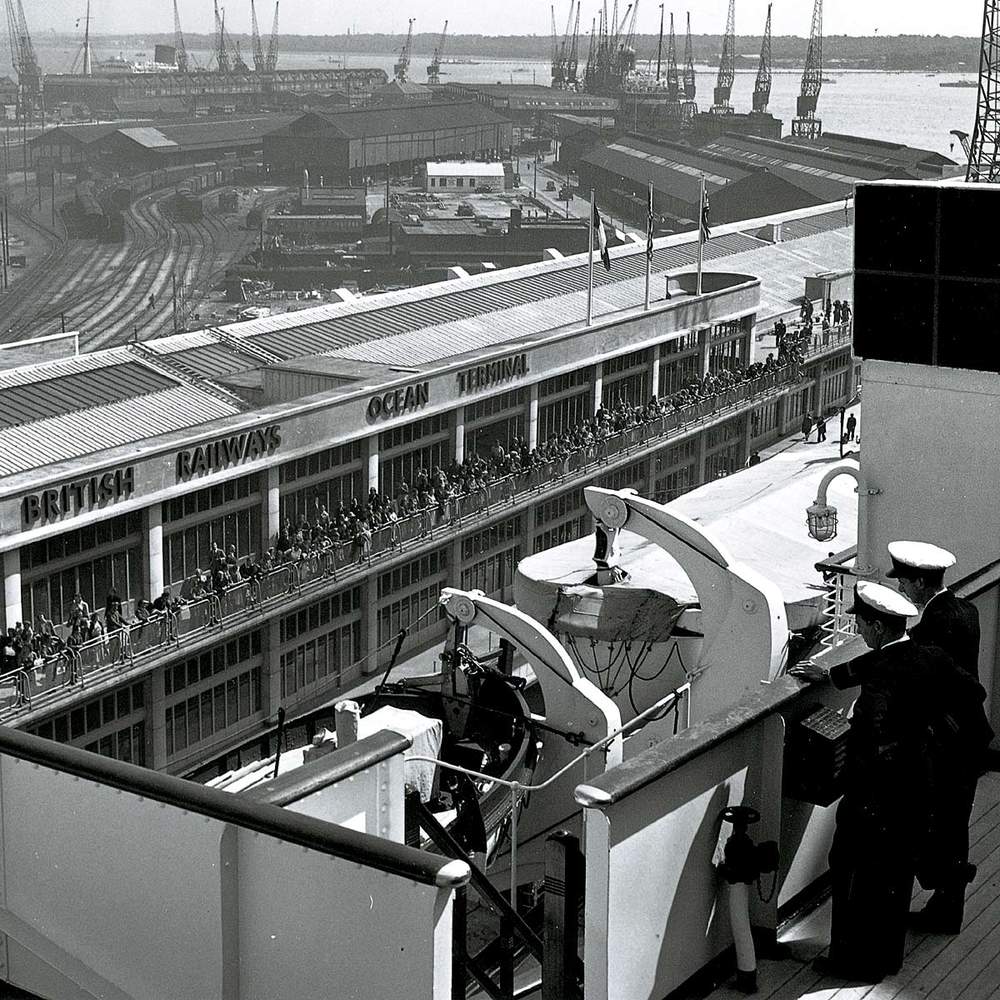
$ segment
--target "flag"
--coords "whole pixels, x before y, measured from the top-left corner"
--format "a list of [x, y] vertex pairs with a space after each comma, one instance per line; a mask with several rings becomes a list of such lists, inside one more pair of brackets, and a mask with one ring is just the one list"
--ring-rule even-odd
[[708, 193], [706, 188], [701, 212], [700, 229], [701, 238], [705, 241], [709, 240], [711, 236], [709, 220], [710, 206]]
[[654, 249], [653, 246], [654, 221], [653, 190], [651, 182], [648, 186], [648, 203], [647, 208], [648, 212], [647, 223], [647, 236], [646, 255], [648, 260], [652, 262]]
[[611, 272], [611, 264], [607, 241], [607, 237], [603, 221], [601, 217], [595, 200], [593, 206], [592, 224], [595, 232], [602, 262], [607, 272]]

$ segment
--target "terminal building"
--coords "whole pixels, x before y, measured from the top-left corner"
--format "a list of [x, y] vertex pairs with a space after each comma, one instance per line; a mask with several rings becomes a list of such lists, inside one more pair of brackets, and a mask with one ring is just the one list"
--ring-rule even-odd
[[[613, 248], [612, 271], [594, 270], [593, 322], [587, 323], [587, 261], [582, 255], [160, 339], [0, 372], [0, 539], [4, 587], [3, 624], [66, 622], [76, 593], [98, 612], [115, 589], [131, 618], [138, 598], [185, 592], [185, 581], [209, 566], [213, 544], [255, 558], [274, 546], [283, 524], [378, 494], [397, 499], [426, 472], [514, 447], [519, 438], [533, 451], [621, 403], [635, 408], [710, 374], [764, 359], [758, 342], [779, 315], [795, 318], [805, 294], [818, 300], [851, 276], [851, 237], [841, 203], [775, 218], [716, 228], [707, 246], [703, 293], [695, 294], [696, 241], [684, 235], [656, 240], [649, 307], [644, 309], [645, 246]], [[230, 748], [271, 731], [279, 706], [292, 715], [320, 706], [385, 665], [402, 630], [404, 655], [435, 644], [445, 628], [436, 608], [441, 586], [454, 585], [508, 598], [519, 559], [591, 531], [582, 486], [633, 487], [645, 495], [667, 500], [719, 475], [739, 473], [751, 453], [797, 430], [805, 411], [834, 414], [855, 395], [858, 375], [847, 330], [833, 330], [806, 343], [800, 363], [769, 367], [769, 374], [583, 448], [565, 438], [558, 455], [527, 471], [492, 477], [474, 491], [375, 531], [370, 544], [337, 552], [333, 559], [265, 577], [258, 592], [236, 585], [218, 597], [193, 600], [179, 612], [175, 635], [155, 625], [133, 627], [127, 650], [117, 637], [85, 643], [71, 669], [46, 666], [5, 677], [0, 722], [170, 773], [192, 774]]]

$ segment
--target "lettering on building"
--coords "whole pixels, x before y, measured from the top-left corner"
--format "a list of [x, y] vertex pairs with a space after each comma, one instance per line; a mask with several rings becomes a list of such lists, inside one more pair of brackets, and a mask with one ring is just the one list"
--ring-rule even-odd
[[178, 452], [176, 456], [176, 473], [179, 480], [218, 471], [271, 454], [281, 445], [280, 424], [269, 426], [220, 439]]
[[135, 483], [134, 468], [129, 466], [99, 475], [73, 481], [26, 496], [22, 502], [22, 515], [24, 527], [30, 528], [42, 523], [58, 520], [66, 516], [74, 516], [82, 512], [104, 507], [130, 497], [134, 491]]
[[367, 413], [369, 420], [373, 421], [396, 416], [419, 409], [427, 404], [429, 400], [429, 383], [425, 381], [421, 383], [415, 383], [389, 391], [385, 393], [371, 397], [367, 405]]
[[504, 383], [522, 377], [528, 372], [529, 368], [526, 354], [522, 353], [471, 367], [457, 373], [459, 394], [471, 392]]

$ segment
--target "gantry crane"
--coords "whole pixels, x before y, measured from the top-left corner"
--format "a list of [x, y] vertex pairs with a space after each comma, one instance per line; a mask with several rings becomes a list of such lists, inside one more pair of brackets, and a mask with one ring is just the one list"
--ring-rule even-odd
[[394, 66], [394, 76], [395, 80], [401, 83], [406, 82], [408, 78], [409, 68], [411, 59], [414, 18], [410, 18], [407, 37], [401, 50], [399, 59]]
[[752, 101], [752, 113], [762, 114], [766, 113], [770, 96], [772, 81], [771, 32], [771, 5], [769, 2], [758, 69]]
[[29, 120], [42, 110], [42, 79], [41, 72], [28, 29], [21, 0], [5, 0], [12, 63], [18, 78], [18, 93], [17, 116], [20, 121]]
[[189, 60], [178, 11], [177, 0], [173, 0], [174, 25], [175, 47], [175, 60], [178, 71], [185, 74], [188, 70]]
[[730, 103], [731, 93], [735, 78], [735, 0], [730, 0], [725, 33], [711, 112], [716, 115], [733, 115], [733, 109]]
[[254, 0], [250, 0], [251, 14], [252, 44], [252, 50], [254, 65], [254, 69], [259, 73], [264, 72], [265, 68], [266, 59], [260, 34], [259, 29]]
[[427, 84], [440, 84], [440, 68], [445, 45], [448, 26], [448, 22], [446, 19], [443, 29], [433, 53], [431, 63], [426, 67], [427, 71]]
[[274, 73], [276, 69], [278, 58], [278, 39], [279, 17], [279, 2], [276, 0], [272, 27], [267, 51], [265, 61], [265, 71], [268, 73]]
[[817, 140], [822, 135], [822, 121], [815, 116], [822, 84], [822, 0], [815, 0], [813, 12], [810, 36], [799, 96], [797, 102], [797, 115], [792, 124], [792, 137]]
[[696, 92], [696, 79], [694, 65], [690, 12], [687, 12], [687, 20], [683, 77], [683, 86], [684, 100], [682, 104], [682, 112], [685, 117], [690, 117], [697, 113], [698, 109], [695, 102]]
[[1000, 182], [1000, 0], [986, 0], [985, 5], [980, 58], [979, 79], [976, 119], [970, 146], [966, 180], [972, 182]]

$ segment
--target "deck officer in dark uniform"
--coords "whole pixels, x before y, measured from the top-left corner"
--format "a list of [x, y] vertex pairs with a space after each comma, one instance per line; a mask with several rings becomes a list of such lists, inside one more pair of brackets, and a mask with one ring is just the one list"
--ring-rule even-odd
[[977, 679], [980, 638], [979, 614], [974, 604], [958, 597], [942, 583], [945, 571], [956, 563], [955, 555], [931, 543], [908, 541], [895, 541], [887, 545], [893, 566], [885, 575], [891, 579], [897, 579], [900, 591], [922, 611], [920, 620], [909, 632], [915, 641], [940, 647], [952, 657], [957, 665]]
[[993, 735], [983, 709], [986, 693], [977, 680], [980, 633], [978, 610], [971, 602], [959, 598], [943, 585], [944, 572], [956, 562], [953, 553], [925, 542], [895, 541], [888, 546], [893, 565], [886, 577], [897, 579], [902, 593], [923, 609], [920, 621], [910, 629], [911, 639], [917, 644], [941, 647], [965, 675], [942, 681], [941, 696], [948, 704], [940, 725], [932, 731], [928, 752], [930, 789], [927, 839], [921, 853], [918, 876], [923, 888], [935, 890], [925, 907], [911, 916], [911, 926], [924, 932], [958, 934], [962, 927], [966, 889], [977, 871], [969, 862], [969, 827], [978, 778], [988, 743]]
[[[908, 912], [914, 878], [916, 850], [923, 827], [923, 769], [920, 765], [922, 732], [932, 699], [929, 677], [933, 669], [933, 652], [912, 642], [906, 634], [906, 621], [918, 611], [903, 595], [878, 583], [858, 582], [850, 612], [857, 616], [857, 628], [871, 652], [829, 670], [834, 685], [844, 688], [860, 684], [849, 733], [844, 794], [837, 812], [837, 824], [829, 859], [832, 879], [832, 920], [829, 958], [817, 959], [815, 966], [822, 974], [875, 983], [899, 970], [902, 964]], [[807, 664], [792, 673], [815, 679], [826, 673], [818, 664]]]

